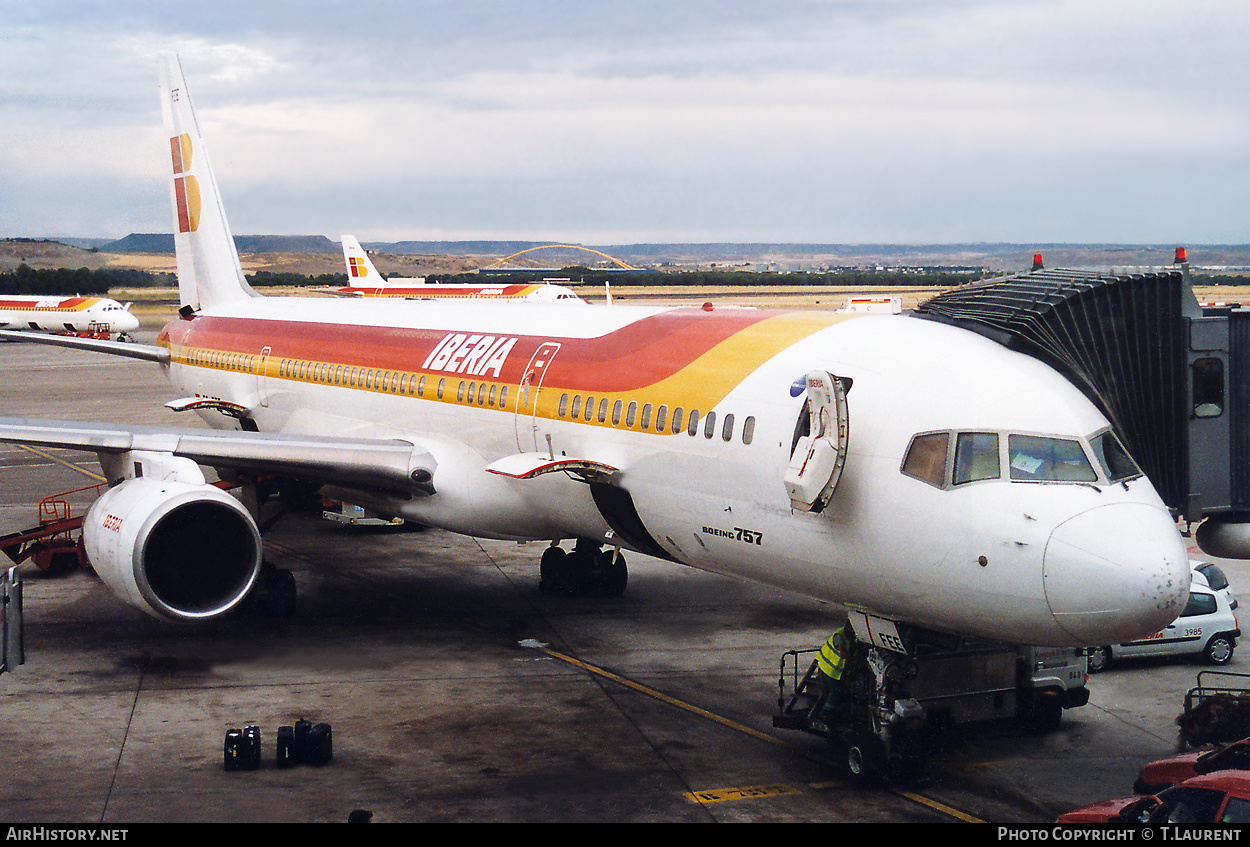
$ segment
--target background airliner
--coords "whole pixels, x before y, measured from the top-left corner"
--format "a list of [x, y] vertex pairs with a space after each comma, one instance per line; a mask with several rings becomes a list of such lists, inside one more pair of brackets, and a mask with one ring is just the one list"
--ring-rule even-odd
[[112, 485], [85, 517], [84, 537], [94, 569], [121, 597], [163, 619], [198, 620], [226, 614], [250, 592], [262, 565], [256, 517], [235, 498], [207, 483], [203, 466], [243, 475], [280, 474], [315, 483], [331, 496], [431, 526], [482, 537], [551, 541], [540, 565], [545, 579], [611, 595], [626, 589], [625, 549], [843, 604], [886, 626], [894, 623], [1015, 643], [1055, 646], [1118, 643], [1159, 630], [1183, 608], [1189, 585], [1188, 555], [1174, 523], [1153, 487], [1124, 453], [1104, 416], [1054, 369], [968, 331], [906, 315], [593, 305], [571, 312], [561, 303], [490, 300], [399, 300], [260, 297], [246, 284], [179, 62], [173, 56], [162, 62], [162, 96], [170, 132], [171, 189], [182, 309], [153, 345], [93, 345], [158, 363], [182, 397], [169, 407], [202, 415], [216, 431], [0, 418], [2, 440], [95, 451]]
[[88, 332], [118, 334], [130, 333], [138, 328], [139, 320], [125, 307], [110, 298], [71, 296], [29, 296], [0, 294], [0, 329], [31, 329], [55, 332]]
[[378, 272], [365, 251], [354, 236], [342, 235], [342, 244], [350, 282], [348, 286], [332, 289], [322, 289], [323, 293], [348, 296], [391, 297], [411, 299], [457, 298], [478, 298], [578, 302], [586, 302], [568, 287], [551, 283], [495, 284], [472, 285], [452, 284], [425, 284], [424, 278], [385, 278]]

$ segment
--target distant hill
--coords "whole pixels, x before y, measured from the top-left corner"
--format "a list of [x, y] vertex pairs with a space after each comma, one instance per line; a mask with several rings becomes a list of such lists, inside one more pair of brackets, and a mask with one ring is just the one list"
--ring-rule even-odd
[[[252, 235], [234, 237], [236, 248], [240, 253], [320, 253], [341, 254], [341, 245], [323, 236]], [[171, 233], [132, 233], [124, 238], [98, 245], [100, 252], [114, 253], [174, 253], [174, 239]]]
[[[552, 266], [593, 265], [600, 261], [583, 250], [599, 251], [634, 266], [677, 270], [688, 267], [749, 268], [782, 271], [885, 267], [984, 268], [994, 271], [1027, 270], [1035, 253], [1042, 253], [1046, 267], [1122, 267], [1170, 265], [1176, 244], [1090, 244], [1061, 243], [863, 244], [762, 242], [750, 243], [648, 243], [605, 245], [579, 245], [573, 242], [500, 240], [366, 242], [383, 272], [417, 276], [432, 272], [472, 270], [516, 253], [555, 244], [566, 244], [585, 249], [536, 251], [517, 260], [514, 264]], [[310, 273], [336, 271], [342, 255], [340, 243], [320, 235], [235, 235], [235, 244], [241, 254], [270, 256], [275, 270]], [[166, 233], [135, 233], [115, 241], [90, 246], [95, 249], [65, 259], [94, 267], [102, 261], [96, 254], [173, 254], [173, 235]], [[1213, 272], [1250, 273], [1250, 245], [1212, 245], [1186, 244], [1192, 268]], [[26, 256], [52, 240], [6, 239], [15, 255]]]

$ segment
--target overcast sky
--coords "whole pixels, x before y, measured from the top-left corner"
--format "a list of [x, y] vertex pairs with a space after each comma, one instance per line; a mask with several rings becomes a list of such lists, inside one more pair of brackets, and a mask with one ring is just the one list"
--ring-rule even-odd
[[169, 230], [168, 149], [157, 93], [156, 55], [179, 52], [232, 224], [237, 234], [354, 234], [363, 240], [512, 238], [601, 244], [678, 241], [1250, 243], [1250, 4], [1244, 0], [659, 0], [493, 0], [136, 2], [0, 0], [0, 236], [116, 236]]

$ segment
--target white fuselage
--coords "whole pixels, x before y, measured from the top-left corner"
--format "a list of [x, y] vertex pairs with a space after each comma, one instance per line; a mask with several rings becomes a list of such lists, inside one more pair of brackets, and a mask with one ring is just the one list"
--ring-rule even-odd
[[86, 297], [0, 295], [0, 329], [32, 329], [56, 332], [98, 332], [121, 333], [130, 332], [138, 328], [139, 320], [117, 301], [108, 298]]
[[[1174, 524], [1148, 479], [1030, 482], [1010, 478], [1010, 434], [1079, 440], [1095, 468], [1089, 439], [1109, 423], [1079, 391], [1049, 367], [969, 332], [910, 317], [598, 306], [576, 310], [540, 303], [327, 301], [314, 298], [252, 298], [216, 307], [166, 327], [171, 380], [181, 391], [247, 408], [259, 431], [400, 439], [418, 444], [437, 458], [433, 496], [401, 500], [351, 491], [361, 505], [465, 534], [512, 539], [586, 539], [640, 550], [714, 572], [743, 577], [927, 627], [1022, 644], [1112, 644], [1156, 630], [1175, 617], [1188, 592], [1188, 559]], [[806, 396], [795, 387], [811, 370], [824, 370], [848, 383], [849, 432], [844, 470], [829, 505], [817, 514], [793, 509], [784, 482]], [[914, 435], [939, 431], [999, 434], [1003, 448], [1001, 476], [957, 485], [926, 482], [901, 471]], [[612, 486], [595, 486], [563, 472], [521, 479], [487, 470], [505, 457], [534, 453], [587, 459], [619, 470]], [[215, 426], [236, 426], [234, 420], [204, 412]], [[677, 408], [685, 416], [679, 433], [670, 425]], [[700, 418], [692, 435], [685, 423], [696, 409]], [[662, 406], [666, 428], [655, 431]]]

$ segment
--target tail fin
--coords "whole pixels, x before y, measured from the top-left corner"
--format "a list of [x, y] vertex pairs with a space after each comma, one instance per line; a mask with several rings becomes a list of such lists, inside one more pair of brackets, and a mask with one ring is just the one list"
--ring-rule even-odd
[[353, 235], [341, 235], [342, 244], [349, 280], [349, 285], [362, 284], [355, 281], [361, 280], [363, 284], [384, 284], [385, 280], [373, 265], [366, 252]]
[[182, 305], [198, 309], [259, 296], [248, 284], [244, 276], [215, 180], [204, 141], [200, 133], [178, 55], [163, 55], [160, 64], [162, 106], [170, 139], [173, 167], [171, 192], [180, 296]]

